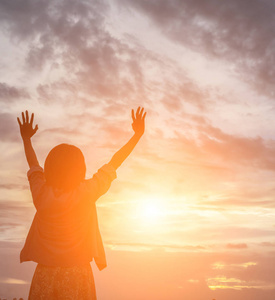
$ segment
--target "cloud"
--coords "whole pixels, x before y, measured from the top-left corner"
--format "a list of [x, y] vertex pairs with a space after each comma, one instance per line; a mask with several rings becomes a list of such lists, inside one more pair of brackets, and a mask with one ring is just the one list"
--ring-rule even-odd
[[26, 184], [21, 184], [9, 182], [5, 183], [1, 182], [3, 183], [0, 183], [0, 189], [17, 190], [24, 190], [29, 189], [29, 186]]
[[32, 277], [36, 264], [32, 263], [20, 264], [19, 259], [20, 252], [23, 246], [23, 242], [0, 241], [0, 253], [1, 257], [0, 268], [0, 283], [1, 297], [8, 299], [13, 299], [14, 297], [27, 299], [28, 292], [30, 287], [29, 283], [31, 282]]
[[[221, 129], [212, 125], [207, 119], [198, 116], [198, 117], [185, 113], [182, 123], [185, 129], [184, 133], [177, 129], [174, 130], [176, 138], [171, 138], [170, 141], [174, 146], [172, 147], [175, 149], [184, 147], [184, 152], [180, 151], [186, 156], [191, 154], [197, 161], [198, 157], [203, 165], [203, 162], [209, 166], [225, 167], [236, 166], [246, 165], [255, 168], [275, 171], [275, 144], [273, 140], [267, 140], [260, 137], [252, 137], [240, 136], [227, 133]], [[178, 127], [177, 120], [170, 120], [170, 124], [173, 124], [174, 128]]]
[[257, 90], [270, 95], [274, 95], [274, 74], [275, 70], [274, 63], [274, 37], [273, 30], [275, 23], [273, 16], [275, 10], [275, 6], [273, 2], [268, 0], [264, 1], [257, 0], [249, 1], [241, 1], [235, 0], [228, 2], [223, 2], [216, 0], [205, 1], [201, 0], [192, 0], [182, 1], [178, 0], [168, 1], [152, 1], [140, 0], [136, 1], [126, 0], [121, 0], [117, 2], [129, 8], [140, 11], [150, 19], [159, 29], [162, 33], [175, 42], [199, 52], [208, 57], [220, 59], [230, 62], [240, 75], [244, 81], [250, 82]]
[[29, 94], [24, 89], [11, 86], [3, 82], [0, 82], [0, 97], [1, 101], [7, 102], [9, 103], [12, 101], [19, 100], [17, 99], [24, 98], [28, 98], [29, 96]]
[[247, 249], [248, 247], [246, 243], [240, 243], [236, 244], [230, 243], [225, 246], [229, 249]]
[[219, 157], [224, 160], [234, 161], [239, 163], [242, 162], [252, 163], [256, 166], [264, 168], [273, 169], [275, 165], [274, 157], [275, 151], [275, 144], [271, 141], [265, 141], [259, 137], [253, 138], [239, 137], [224, 133], [221, 129], [210, 126], [204, 126], [199, 128], [201, 131], [201, 137], [202, 149], [212, 155]]
[[207, 250], [207, 247], [200, 245], [189, 245], [163, 244], [141, 243], [128, 243], [118, 242], [106, 241], [105, 244], [108, 247], [113, 250], [120, 251], [153, 251], [157, 249], [158, 251], [161, 250], [168, 252], [186, 252], [200, 251]]
[[35, 212], [34, 207], [18, 201], [14, 200], [5, 201], [4, 199], [0, 199], [0, 204], [1, 212], [0, 210], [1, 225], [0, 223], [1, 230], [1, 234], [0, 238], [2, 244], [6, 241], [13, 241], [17, 242], [19, 241], [23, 241], [26, 236], [28, 228], [33, 217]]
[[263, 242], [259, 245], [266, 247], [275, 247], [275, 243], [269, 242]]
[[184, 74], [178, 74], [180, 79], [178, 82], [172, 83], [168, 81], [164, 85], [162, 89], [163, 97], [161, 101], [167, 110], [172, 113], [178, 112], [182, 112], [186, 104], [190, 104], [196, 107], [201, 111], [207, 110], [209, 109], [209, 105], [212, 101], [211, 96], [213, 96], [213, 93], [210, 93], [210, 89], [204, 89], [197, 84], [187, 76]]
[[29, 284], [29, 282], [19, 279], [13, 278], [7, 278], [0, 280], [0, 283], [9, 284]]
[[19, 141], [20, 137], [19, 128], [16, 118], [13, 114], [9, 113], [0, 113], [0, 132], [1, 140], [4, 142], [15, 142]]
[[[105, 106], [106, 112], [115, 111], [130, 103], [137, 105], [145, 103], [149, 105], [160, 102], [171, 112], [182, 109], [182, 98], [186, 98], [189, 103], [196, 106], [200, 109], [205, 109], [210, 97], [209, 91], [203, 90], [173, 63], [156, 53], [150, 52], [146, 48], [136, 44], [130, 39], [117, 39], [106, 28], [105, 24], [110, 12], [109, 5], [103, 1], [95, 1], [91, 2], [81, 1], [36, 2], [28, 0], [24, 8], [18, 0], [11, 4], [6, 1], [0, 3], [1, 12], [0, 17], [5, 33], [9, 35], [11, 39], [24, 44], [27, 50], [25, 56], [26, 72], [32, 73], [45, 71], [47, 75], [46, 80], [41, 80], [37, 85], [36, 92], [40, 103], [49, 104], [56, 102], [74, 105], [78, 102], [84, 106], [101, 101], [101, 107]], [[111, 103], [116, 100], [116, 107]]]

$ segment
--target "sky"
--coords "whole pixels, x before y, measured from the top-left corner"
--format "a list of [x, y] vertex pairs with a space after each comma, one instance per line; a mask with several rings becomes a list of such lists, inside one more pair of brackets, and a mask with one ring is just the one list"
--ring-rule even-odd
[[28, 170], [16, 119], [26, 108], [35, 114], [34, 123], [40, 127], [32, 142], [42, 167], [49, 151], [59, 143], [69, 143], [77, 146], [83, 151], [87, 166], [87, 178], [91, 177], [132, 136], [131, 109], [142, 105], [147, 112], [146, 121], [146, 132], [131, 155], [117, 171], [117, 176], [108, 193], [98, 200], [97, 205], [100, 228], [106, 251], [108, 267], [100, 273], [92, 263], [99, 300], [213, 300], [273, 300], [275, 292], [275, 118], [275, 34], [275, 2], [270, 0], [233, 0], [229, 1], [209, 0], [106, 0], [96, 1], [0, 0], [0, 135], [1, 139], [0, 200], [0, 298], [27, 297], [35, 265], [31, 262], [19, 264], [19, 255], [35, 213], [26, 176]]

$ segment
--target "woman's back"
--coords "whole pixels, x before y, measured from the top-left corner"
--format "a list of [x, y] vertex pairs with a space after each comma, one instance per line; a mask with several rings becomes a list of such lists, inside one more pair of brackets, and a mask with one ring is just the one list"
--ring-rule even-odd
[[72, 266], [81, 264], [95, 260], [101, 270], [105, 264], [105, 256], [98, 226], [95, 201], [109, 189], [111, 183], [116, 177], [116, 170], [110, 165], [104, 165], [91, 179], [82, 181], [77, 187], [72, 190], [65, 192], [58, 191], [46, 183], [44, 176], [43, 169], [40, 167], [31, 168], [28, 174], [29, 181], [34, 203], [37, 210], [24, 247], [21, 252], [20, 258], [21, 262], [31, 260], [45, 265], [56, 266]]

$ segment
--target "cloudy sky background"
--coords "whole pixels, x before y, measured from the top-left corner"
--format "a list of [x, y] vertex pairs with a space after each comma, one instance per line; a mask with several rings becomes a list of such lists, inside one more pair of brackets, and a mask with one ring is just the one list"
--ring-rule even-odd
[[35, 264], [29, 263], [19, 264], [19, 255], [34, 214], [26, 174], [27, 168], [16, 120], [21, 111], [27, 109], [35, 113], [35, 121], [40, 127], [33, 141], [41, 166], [51, 148], [63, 141], [81, 147], [86, 159], [88, 178], [111, 157], [132, 135], [130, 110], [141, 105], [147, 110], [146, 133], [132, 154], [118, 171], [118, 177], [107, 194], [97, 202], [101, 231], [107, 252], [108, 268], [100, 273], [94, 268], [98, 299], [203, 300], [207, 299], [264, 300], [274, 299], [275, 287], [275, 203], [274, 199], [275, 187], [275, 63], [275, 3], [270, 0], [233, 0], [229, 1], [207, 0], [151, 0], [67, 1], [0, 0], [0, 128], [1, 140], [0, 227], [0, 297], [27, 297], [28, 290]]

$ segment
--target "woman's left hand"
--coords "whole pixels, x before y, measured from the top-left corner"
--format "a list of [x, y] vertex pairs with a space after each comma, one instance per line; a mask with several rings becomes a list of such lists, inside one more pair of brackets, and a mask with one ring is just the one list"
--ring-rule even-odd
[[17, 120], [20, 128], [20, 133], [23, 140], [25, 139], [29, 139], [36, 133], [38, 129], [38, 125], [36, 125], [33, 129], [33, 123], [34, 115], [32, 112], [31, 117], [29, 121], [29, 115], [27, 109], [24, 116], [24, 112], [22, 112], [22, 123], [18, 117], [17, 116]]

